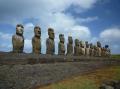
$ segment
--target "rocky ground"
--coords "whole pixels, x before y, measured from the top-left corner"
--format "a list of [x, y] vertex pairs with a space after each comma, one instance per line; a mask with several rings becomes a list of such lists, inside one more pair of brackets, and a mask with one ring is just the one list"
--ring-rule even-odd
[[[27, 54], [16, 54], [18, 55], [17, 57], [12, 54], [6, 54], [6, 57], [5, 54], [0, 54], [0, 61], [3, 61], [1, 62], [0, 63], [0, 89], [34, 89], [41, 86], [53, 83], [60, 81], [66, 78], [69, 78], [74, 75], [82, 74], [91, 72], [96, 70], [97, 69], [105, 67], [120, 65], [120, 62], [117, 60], [108, 60], [104, 61], [103, 59], [97, 61], [97, 59], [95, 60], [88, 59], [90, 60], [85, 60], [85, 58], [79, 61], [68, 61], [62, 62], [56, 61], [48, 63], [36, 63], [32, 60], [33, 64], [30, 63], [28, 64], [27, 65], [28, 61], [24, 64], [24, 61], [21, 63], [22, 58], [25, 59], [26, 55]], [[19, 61], [17, 65], [16, 62], [13, 61], [15, 60]], [[7, 64], [3, 59], [8, 60]], [[12, 61], [12, 64], [8, 62]], [[35, 56], [33, 56], [37, 58], [39, 57]], [[54, 61], [56, 57], [53, 57], [54, 59]], [[16, 58], [17, 59], [12, 59], [12, 58]], [[27, 56], [29, 56], [28, 53]], [[56, 60], [60, 60], [58, 59], [56, 59]], [[33, 58], [31, 59], [33, 60]], [[8, 55], [10, 56], [7, 56]]]

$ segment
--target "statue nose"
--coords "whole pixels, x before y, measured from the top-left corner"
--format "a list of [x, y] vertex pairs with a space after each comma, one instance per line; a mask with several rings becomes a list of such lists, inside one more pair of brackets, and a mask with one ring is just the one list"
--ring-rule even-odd
[[41, 34], [40, 30], [39, 32], [38, 30], [38, 34]]

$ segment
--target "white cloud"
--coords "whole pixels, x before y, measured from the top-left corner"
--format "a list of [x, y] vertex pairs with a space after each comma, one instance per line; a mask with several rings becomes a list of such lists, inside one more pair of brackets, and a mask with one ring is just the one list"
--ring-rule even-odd
[[31, 39], [25, 39], [24, 48], [24, 52], [32, 52], [32, 44]]
[[[0, 17], [1, 21], [13, 21], [14, 23], [19, 21], [23, 21], [20, 19], [24, 19], [25, 17], [29, 18], [30, 17], [38, 17], [42, 19], [42, 17], [44, 17], [45, 16], [47, 18], [46, 16], [49, 15], [54, 12], [60, 12], [64, 11], [72, 5], [77, 5], [78, 7], [76, 8], [80, 11], [83, 7], [84, 10], [91, 8], [98, 0], [58, 0], [60, 1], [52, 0], [33, 0], [35, 1], [31, 0], [18, 0], [20, 1], [12, 0], [10, 1], [6, 0], [2, 1], [4, 0], [0, 0], [0, 13], [1, 11]], [[7, 2], [7, 7], [6, 5]]]
[[83, 18], [77, 18], [76, 20], [80, 23], [86, 23], [98, 20], [98, 17], [96, 15], [95, 17], [91, 17]]
[[10, 51], [12, 48], [12, 43], [11, 38], [12, 40], [12, 34], [0, 32], [0, 51]]
[[33, 37], [34, 33], [34, 25], [32, 23], [28, 23], [24, 25], [24, 37], [27, 39], [31, 39]]
[[102, 33], [101, 31], [100, 38], [104, 39], [104, 41], [110, 41], [108, 42], [114, 41], [118, 41], [119, 38], [120, 40], [120, 28], [115, 28], [117, 27], [113, 28], [105, 29]]
[[116, 27], [112, 27], [114, 28], [110, 28], [106, 29], [100, 33], [100, 38], [101, 42], [105, 45], [105, 44], [109, 44], [112, 51], [112, 53], [120, 53], [119, 49], [120, 51], [120, 28]]
[[12, 34], [0, 32], [0, 39], [5, 40], [10, 40], [12, 35]]
[[91, 37], [90, 42], [91, 43], [96, 44], [96, 42], [100, 39], [97, 37]]
[[83, 38], [81, 39], [85, 38], [85, 39], [90, 37], [91, 36], [90, 29], [88, 27], [84, 26], [78, 25], [72, 16], [66, 15], [62, 13], [57, 13], [57, 15], [55, 15], [55, 21], [54, 21], [49, 25], [54, 28], [56, 33], [59, 34], [60, 33], [64, 33], [66, 38], [67, 37], [69, 36], [67, 35], [71, 35], [75, 38]]
[[[24, 26], [25, 45], [25, 49], [27, 52], [31, 52], [32, 47], [31, 46], [31, 40], [34, 34], [34, 30], [33, 30], [35, 25], [39, 25], [41, 27], [42, 33], [42, 38], [41, 36], [42, 42], [42, 52], [45, 53], [45, 43], [47, 36], [48, 38], [47, 32], [47, 28], [50, 27], [54, 28], [56, 36], [55, 40], [56, 46], [56, 50], [57, 48], [57, 44], [59, 40], [58, 35], [61, 33], [65, 34], [66, 44], [68, 35], [72, 35], [74, 39], [77, 38], [81, 40], [89, 40], [91, 37], [91, 33], [89, 28], [85, 26], [77, 24], [78, 23], [76, 19], [72, 16], [69, 15], [63, 12], [67, 9], [72, 5], [76, 5], [77, 6], [77, 10], [87, 10], [93, 7], [94, 5], [98, 0], [58, 0], [60, 1], [52, 0], [18, 0], [20, 1], [12, 0], [10, 1], [6, 0], [2, 0], [4, 1], [0, 1], [0, 9], [1, 15], [0, 13], [0, 18], [2, 22], [9, 23], [14, 25], [18, 23], [23, 23], [26, 17], [27, 18], [37, 18], [38, 20], [35, 24], [31, 22], [25, 23]], [[86, 22], [95, 20], [98, 18], [96, 17], [92, 17], [94, 18], [87, 17], [89, 18], [81, 19], [82, 22]], [[6, 5], [7, 2], [7, 7]], [[11, 44], [10, 42], [9, 44]]]
[[74, 4], [78, 5], [83, 8], [87, 9], [92, 7], [98, 0], [73, 0], [74, 2]]
[[80, 39], [81, 40], [87, 40], [91, 37], [91, 33], [88, 27], [82, 26], [74, 26], [72, 29], [72, 35], [76, 38]]

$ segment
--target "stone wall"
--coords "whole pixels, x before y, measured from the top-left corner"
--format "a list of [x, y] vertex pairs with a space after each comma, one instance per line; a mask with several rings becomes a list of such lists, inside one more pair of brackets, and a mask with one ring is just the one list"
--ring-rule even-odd
[[120, 62], [112, 61], [82, 61], [80, 62], [70, 62], [56, 63], [38, 64], [31, 65], [29, 64], [23, 65], [19, 64], [13, 65], [0, 65], [0, 89], [34, 89], [39, 86], [40, 88], [40, 86], [48, 84], [62, 80], [66, 78], [69, 78], [74, 75], [77, 75], [90, 72], [95, 70], [96, 69], [107, 66], [116, 65], [120, 65]]
[[116, 61], [120, 62], [120, 60], [114, 58], [98, 57], [80, 56], [71, 56], [67, 55], [69, 56], [59, 55], [52, 55], [38, 54], [28, 53], [30, 54], [26, 53], [14, 53], [0, 52], [0, 65], [4, 65], [8, 64], [6, 65], [11, 64], [9, 65], [14, 64], [31, 64], [44, 63], [48, 63], [63, 62], [73, 62], [88, 61]]

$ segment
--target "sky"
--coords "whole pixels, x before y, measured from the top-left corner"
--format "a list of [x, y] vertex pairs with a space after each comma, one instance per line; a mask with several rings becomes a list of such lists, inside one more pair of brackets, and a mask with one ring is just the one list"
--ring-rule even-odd
[[55, 32], [55, 50], [57, 55], [58, 49], [59, 35], [60, 33], [64, 34], [65, 38], [65, 47], [68, 41], [68, 36], [72, 36], [74, 40], [75, 39], [79, 39], [81, 41], [87, 41], [90, 43], [96, 44], [96, 41], [100, 41], [103, 47], [107, 43], [110, 47], [112, 54], [120, 54], [120, 17], [119, 19], [120, 13], [120, 0], [18, 0], [0, 0], [0, 51], [4, 51], [7, 52], [12, 51], [12, 40], [11, 42], [12, 37], [16, 32], [16, 25], [19, 24], [23, 24], [24, 28], [24, 35], [25, 41], [24, 48], [24, 52], [31, 53], [32, 51], [32, 47], [31, 40], [34, 35], [34, 28], [36, 25], [41, 27], [41, 39], [42, 49], [41, 51], [44, 55], [46, 51], [46, 40], [48, 36], [47, 31], [49, 27], [53, 28]]

